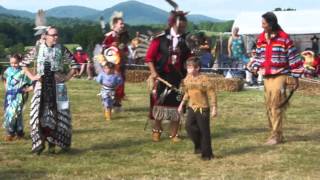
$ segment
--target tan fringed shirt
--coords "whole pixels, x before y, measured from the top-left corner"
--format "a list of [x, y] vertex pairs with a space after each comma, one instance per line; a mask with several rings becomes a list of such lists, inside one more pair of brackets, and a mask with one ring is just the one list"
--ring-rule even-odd
[[[187, 77], [183, 80], [182, 87], [185, 93], [184, 98], [183, 96], [183, 101], [188, 101], [188, 106], [196, 111], [196, 109], [209, 108], [210, 106], [213, 107], [217, 105], [216, 91], [214, 87], [212, 82], [210, 82], [209, 77], [205, 75], [199, 75], [195, 77], [191, 75], [187, 75]], [[209, 97], [210, 99], [210, 104], [209, 101]]]

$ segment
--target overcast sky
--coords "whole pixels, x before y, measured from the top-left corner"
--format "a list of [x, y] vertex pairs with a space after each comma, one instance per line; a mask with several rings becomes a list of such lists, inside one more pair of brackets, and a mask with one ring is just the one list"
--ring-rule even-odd
[[[214, 18], [225, 19], [234, 19], [240, 12], [245, 11], [268, 11], [272, 10], [277, 7], [286, 8], [294, 8], [298, 10], [309, 9], [316, 9], [320, 10], [320, 0], [175, 0], [180, 6], [182, 10], [189, 11], [193, 14], [201, 14], [209, 16]], [[68, 5], [77, 5], [84, 6], [96, 9], [101, 10], [108, 8], [120, 2], [124, 2], [128, 0], [0, 0], [0, 5], [10, 9], [29, 10], [27, 11], [35, 12], [39, 9], [48, 9], [59, 6]], [[171, 7], [163, 0], [136, 0], [144, 3], [152, 5], [167, 11], [171, 10]]]

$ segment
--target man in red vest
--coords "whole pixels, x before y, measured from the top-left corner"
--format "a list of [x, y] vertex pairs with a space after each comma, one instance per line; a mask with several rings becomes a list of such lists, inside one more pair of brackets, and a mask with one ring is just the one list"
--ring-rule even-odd
[[175, 91], [169, 91], [168, 87], [163, 83], [157, 80], [157, 78], [161, 78], [178, 88], [182, 80], [186, 74], [186, 70], [185, 63], [190, 54], [190, 50], [186, 43], [186, 35], [185, 31], [187, 26], [187, 22], [186, 13], [179, 11], [172, 11], [169, 19], [168, 28], [152, 40], [146, 55], [146, 62], [150, 70], [152, 79], [156, 80], [154, 89], [155, 89], [151, 97], [150, 117], [155, 120], [155, 121], [152, 133], [152, 140], [155, 142], [159, 142], [162, 130], [162, 120], [171, 120], [171, 133], [170, 137], [173, 142], [179, 142], [178, 131], [180, 116], [177, 109], [182, 99], [182, 95]]

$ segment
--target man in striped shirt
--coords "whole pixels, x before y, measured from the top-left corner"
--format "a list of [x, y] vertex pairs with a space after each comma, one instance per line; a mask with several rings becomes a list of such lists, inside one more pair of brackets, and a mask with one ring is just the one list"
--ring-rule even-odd
[[303, 62], [299, 55], [299, 54], [288, 34], [284, 32], [278, 23], [276, 15], [272, 12], [268, 12], [262, 15], [262, 27], [265, 31], [259, 35], [257, 42], [257, 50], [256, 48], [257, 55], [252, 64], [254, 73], [257, 73], [258, 69], [264, 76], [265, 94], [265, 99], [267, 108], [267, 112], [269, 123], [271, 130], [271, 135], [266, 144], [269, 145], [274, 145], [283, 142], [282, 123], [286, 106], [282, 103], [286, 102], [287, 95], [286, 94], [287, 81], [290, 74], [295, 78], [295, 89], [298, 88], [299, 83], [298, 79], [303, 72]]

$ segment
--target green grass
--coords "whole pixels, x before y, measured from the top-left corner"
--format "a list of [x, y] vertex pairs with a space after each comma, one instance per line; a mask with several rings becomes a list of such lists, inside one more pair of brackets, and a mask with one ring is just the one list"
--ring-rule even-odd
[[[168, 138], [168, 125], [165, 123], [165, 132], [162, 137], [162, 141], [158, 143], [151, 142], [150, 136], [151, 127], [143, 131], [148, 112], [148, 97], [145, 84], [127, 84], [126, 89], [128, 100], [124, 102], [125, 111], [114, 116], [114, 120], [108, 124], [104, 121], [101, 102], [96, 95], [100, 87], [92, 81], [76, 80], [68, 84], [71, 100], [73, 120], [73, 142], [71, 151], [67, 153], [58, 153], [50, 156], [46, 151], [39, 157], [30, 153], [31, 143], [30, 137], [25, 140], [7, 143], [0, 139], [0, 179], [116, 179], [264, 179], [268, 180], [275, 179], [320, 179], [320, 126], [319, 122], [320, 112], [319, 105], [320, 97], [295, 94], [290, 108], [287, 113], [287, 119], [284, 123], [284, 131], [287, 143], [271, 147], [263, 145], [269, 133], [263, 102], [263, 93], [259, 91], [244, 91], [237, 93], [219, 93], [218, 100], [218, 118], [212, 125], [212, 141], [214, 148], [214, 152], [219, 158], [206, 162], [200, 160], [198, 156], [194, 155], [192, 143], [186, 136], [186, 132], [183, 127], [181, 134], [184, 140], [178, 144], [172, 144]], [[29, 103], [25, 111], [25, 131], [29, 133], [28, 121]], [[3, 102], [3, 85], [0, 89], [1, 97], [1, 105]], [[4, 130], [0, 129], [0, 133], [4, 135]], [[2, 107], [0, 113], [3, 114]]]

